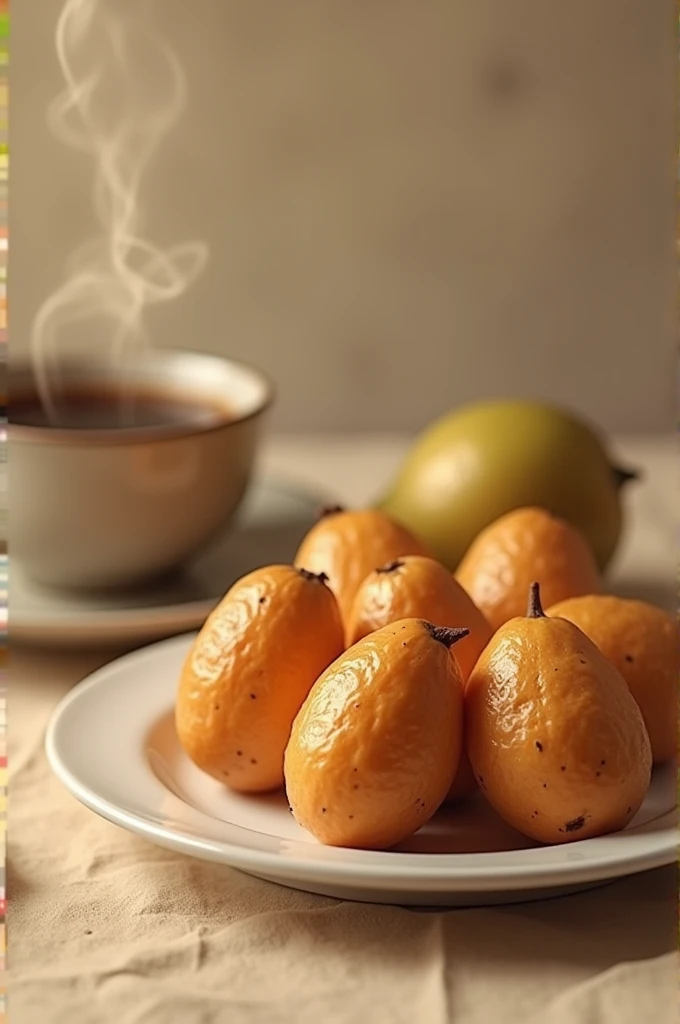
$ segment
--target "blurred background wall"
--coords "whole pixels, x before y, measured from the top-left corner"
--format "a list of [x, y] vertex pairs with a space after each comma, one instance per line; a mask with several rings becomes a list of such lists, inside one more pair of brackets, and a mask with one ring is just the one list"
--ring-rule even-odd
[[[610, 429], [670, 430], [675, 420], [675, 9], [671, 0], [316, 0], [116, 0], [121, 8], [135, 7], [165, 35], [184, 65], [190, 93], [189, 108], [150, 169], [143, 193], [149, 235], [163, 243], [203, 237], [212, 251], [206, 272], [180, 300], [150, 311], [149, 324], [157, 341], [244, 357], [267, 368], [281, 388], [275, 422], [284, 429], [413, 429], [454, 404], [482, 395], [520, 393], [566, 403]], [[32, 317], [41, 301], [60, 281], [66, 256], [92, 229], [90, 161], [52, 138], [45, 119], [47, 105], [62, 86], [52, 40], [59, 0], [18, 3], [12, 10], [11, 111], [10, 339], [13, 357], [25, 348]]]

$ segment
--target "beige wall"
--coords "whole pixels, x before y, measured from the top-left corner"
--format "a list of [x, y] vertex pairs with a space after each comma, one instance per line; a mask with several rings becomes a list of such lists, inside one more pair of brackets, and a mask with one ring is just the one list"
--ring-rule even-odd
[[[451, 405], [481, 395], [518, 392], [566, 402], [612, 428], [653, 429], [673, 426], [675, 365], [674, 169], [675, 9], [670, 0], [285, 0], [160, 0], [136, 6], [161, 26], [184, 64], [190, 88], [190, 108], [150, 171], [144, 196], [151, 234], [162, 242], [204, 237], [213, 253], [207, 271], [186, 295], [149, 316], [155, 338], [174, 345], [208, 349], [254, 360], [269, 369], [281, 387], [276, 421], [285, 428], [415, 428]], [[52, 139], [44, 121], [47, 103], [61, 86], [51, 38], [59, 5], [55, 0], [23, 0], [12, 7], [10, 320], [12, 352], [22, 349], [38, 302], [57, 284], [66, 253], [91, 229], [88, 161]]]

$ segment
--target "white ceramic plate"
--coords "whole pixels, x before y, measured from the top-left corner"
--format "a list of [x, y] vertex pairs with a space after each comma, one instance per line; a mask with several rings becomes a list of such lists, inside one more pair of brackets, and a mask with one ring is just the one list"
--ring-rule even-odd
[[30, 581], [16, 562], [11, 564], [11, 593], [10, 636], [12, 640], [61, 647], [77, 647], [146, 642], [197, 628], [233, 582], [243, 574], [262, 565], [291, 561], [301, 539], [317, 517], [319, 506], [329, 501], [328, 495], [313, 494], [290, 483], [262, 480], [253, 483], [233, 523], [226, 527], [223, 536], [182, 570], [151, 587], [107, 594], [72, 594], [44, 589]]
[[182, 635], [129, 654], [101, 669], [70, 692], [55, 711], [46, 736], [47, 756], [56, 775], [82, 803], [111, 821], [154, 842], [189, 855], [222, 863], [285, 885], [339, 897], [378, 902], [429, 904], [461, 904], [503, 902], [544, 897], [674, 862], [676, 855], [675, 773], [669, 768], [656, 774], [643, 807], [625, 832], [555, 847], [538, 847], [502, 823], [480, 797], [455, 810], [443, 810], [417, 834], [392, 852], [372, 852], [323, 847], [294, 823], [282, 793], [260, 797], [234, 795], [195, 768], [178, 746], [172, 714], [176, 682], [192, 637]]

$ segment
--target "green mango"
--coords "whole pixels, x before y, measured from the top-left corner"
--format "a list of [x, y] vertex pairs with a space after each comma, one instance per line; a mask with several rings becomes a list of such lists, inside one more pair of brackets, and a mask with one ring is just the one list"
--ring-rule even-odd
[[523, 506], [540, 506], [563, 518], [579, 529], [590, 543], [601, 569], [605, 568], [615, 550], [622, 528], [621, 484], [636, 475], [613, 466], [599, 437], [590, 427], [568, 413], [548, 405], [522, 400], [483, 401], [455, 410], [435, 422], [416, 439], [387, 494], [376, 504], [409, 529], [453, 572], [478, 532], [505, 513]]

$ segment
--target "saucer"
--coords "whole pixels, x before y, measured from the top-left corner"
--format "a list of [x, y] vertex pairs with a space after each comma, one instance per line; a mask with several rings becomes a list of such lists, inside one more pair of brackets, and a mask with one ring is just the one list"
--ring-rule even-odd
[[303, 536], [316, 520], [320, 506], [329, 502], [329, 496], [316, 494], [289, 482], [266, 478], [254, 481], [239, 511], [220, 539], [180, 570], [151, 586], [112, 593], [84, 594], [49, 590], [34, 583], [23, 573], [20, 565], [12, 560], [10, 574], [11, 599], [9, 632], [11, 640], [54, 647], [90, 647], [147, 642], [198, 628], [235, 580], [261, 565], [291, 562]]

